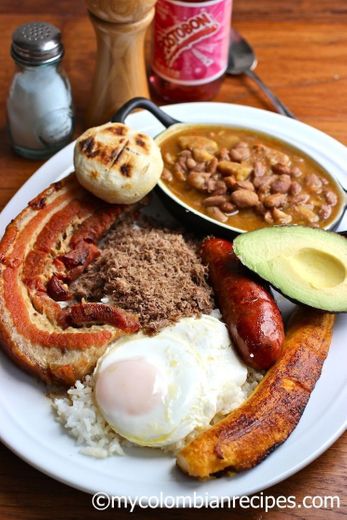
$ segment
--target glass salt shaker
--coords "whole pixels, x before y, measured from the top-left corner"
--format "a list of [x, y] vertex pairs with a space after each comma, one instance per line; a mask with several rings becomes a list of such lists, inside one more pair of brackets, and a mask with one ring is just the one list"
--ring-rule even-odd
[[74, 124], [74, 119], [70, 84], [61, 67], [61, 62], [64, 52], [60, 30], [48, 23], [34, 22], [19, 26], [13, 34], [12, 39], [11, 54], [16, 64], [16, 72], [12, 81], [7, 102], [7, 112], [8, 128], [12, 146], [18, 154], [28, 158], [41, 159], [50, 156], [71, 141]]

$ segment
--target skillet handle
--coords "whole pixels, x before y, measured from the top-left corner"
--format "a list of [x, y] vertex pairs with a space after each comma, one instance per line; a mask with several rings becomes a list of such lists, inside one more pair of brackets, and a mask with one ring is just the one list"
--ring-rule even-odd
[[150, 112], [167, 128], [179, 122], [175, 119], [171, 117], [158, 107], [155, 103], [148, 99], [143, 97], [136, 97], [131, 99], [122, 106], [111, 118], [111, 122], [117, 122], [124, 123], [126, 118], [134, 109], [141, 108], [147, 109]]

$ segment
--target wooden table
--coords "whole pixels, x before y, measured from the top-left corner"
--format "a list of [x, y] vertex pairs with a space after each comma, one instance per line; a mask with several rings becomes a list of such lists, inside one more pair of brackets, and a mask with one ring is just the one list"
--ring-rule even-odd
[[[274, 0], [235, 0], [234, 13], [235, 27], [247, 36], [256, 49], [259, 61], [258, 71], [260, 75], [296, 115], [299, 119], [320, 129], [347, 144], [347, 5], [345, 0], [292, 0], [287, 2]], [[35, 20], [48, 21], [62, 28], [66, 52], [65, 67], [71, 80], [77, 112], [77, 131], [83, 128], [83, 115], [87, 105], [95, 53], [95, 42], [92, 28], [88, 20], [82, 0], [61, 0], [54, 2], [47, 0], [1, 0], [0, 11], [0, 192], [0, 209], [4, 206], [16, 191], [41, 163], [20, 159], [10, 150], [5, 129], [5, 102], [14, 67], [9, 55], [11, 33], [19, 24]], [[63, 485], [40, 473], [22, 461], [0, 444], [0, 520], [7, 520], [96, 518], [98, 513], [92, 509], [90, 497]], [[342, 501], [340, 509], [334, 511], [291, 509], [270, 511], [267, 516], [270, 520], [296, 518], [330, 519], [347, 514], [346, 494], [347, 436], [343, 437], [321, 457], [296, 475], [266, 491], [270, 495], [295, 495], [299, 501], [306, 495], [339, 495]], [[243, 78], [227, 78], [216, 100], [269, 108], [265, 99], [252, 83]], [[260, 520], [265, 514], [260, 510], [246, 511], [239, 509], [235, 511], [222, 510], [169, 511], [165, 512], [166, 518], [174, 519], [180, 515], [191, 518], [209, 517], [231, 519], [244, 518]], [[136, 510], [137, 518], [150, 518], [164, 514], [160, 511]], [[101, 518], [126, 518], [127, 511], [106, 511]]]

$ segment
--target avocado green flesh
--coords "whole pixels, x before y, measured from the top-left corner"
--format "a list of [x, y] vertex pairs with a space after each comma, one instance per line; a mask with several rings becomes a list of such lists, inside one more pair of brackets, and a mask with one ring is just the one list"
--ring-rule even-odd
[[274, 226], [253, 231], [240, 235], [233, 241], [235, 253], [243, 264], [262, 278], [266, 280], [288, 298], [312, 307], [333, 312], [347, 312], [347, 239], [335, 233], [301, 226]]

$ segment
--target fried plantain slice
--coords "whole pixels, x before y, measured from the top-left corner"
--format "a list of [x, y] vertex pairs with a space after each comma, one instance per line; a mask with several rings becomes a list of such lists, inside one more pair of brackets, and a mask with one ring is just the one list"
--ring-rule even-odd
[[233, 411], [225, 418], [207, 430], [201, 433], [178, 453], [177, 464], [188, 475], [200, 478], [208, 478], [222, 471], [229, 470], [237, 472], [251, 468], [258, 464], [278, 446], [286, 440], [298, 423], [318, 379], [331, 342], [335, 315], [305, 307], [300, 307], [293, 315], [289, 325], [281, 357], [274, 366], [270, 369], [251, 395], [240, 407]]

